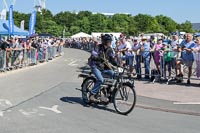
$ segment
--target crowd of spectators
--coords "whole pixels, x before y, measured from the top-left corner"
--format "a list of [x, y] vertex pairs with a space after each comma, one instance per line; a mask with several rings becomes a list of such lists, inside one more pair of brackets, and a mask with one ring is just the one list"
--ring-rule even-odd
[[24, 38], [12, 37], [7, 39], [3, 38], [2, 39], [0, 42], [0, 67], [1, 71], [9, 71], [13, 69], [25, 67], [25, 66], [36, 65], [39, 63], [40, 63], [51, 60], [57, 56], [60, 56], [62, 53], [62, 49], [65, 42], [64, 41], [64, 40], [57, 38], [41, 38], [37, 37], [25, 39]]
[[[144, 37], [142, 33], [139, 37], [132, 37], [121, 34], [119, 38], [113, 37], [112, 48], [115, 53], [115, 57], [117, 61], [121, 64], [126, 64], [129, 68], [134, 77], [134, 75], [139, 79], [152, 80], [151, 78], [153, 74], [157, 74], [159, 78], [162, 78], [166, 80], [176, 79], [178, 77], [183, 77], [187, 78], [187, 84], [191, 84], [191, 76], [196, 79], [200, 79], [200, 37], [194, 38], [192, 34], [188, 33], [181, 37], [175, 31], [170, 37], [162, 36], [150, 36], [150, 38]], [[65, 47], [77, 48], [86, 50], [91, 51], [101, 42], [100, 38], [78, 38], [74, 39], [68, 38], [65, 42]]]

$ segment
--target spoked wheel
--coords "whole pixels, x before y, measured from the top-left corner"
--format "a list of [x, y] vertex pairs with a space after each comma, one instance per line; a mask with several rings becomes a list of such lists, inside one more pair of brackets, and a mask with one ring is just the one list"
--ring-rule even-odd
[[114, 94], [113, 101], [114, 107], [116, 111], [120, 114], [126, 115], [132, 111], [135, 105], [136, 101], [136, 94], [134, 88], [132, 87], [128, 84], [122, 84], [124, 85], [120, 88], [118, 88]]
[[94, 85], [94, 80], [92, 79], [87, 79], [83, 85], [82, 90], [82, 98], [84, 103], [89, 104], [90, 104], [89, 97], [90, 92]]

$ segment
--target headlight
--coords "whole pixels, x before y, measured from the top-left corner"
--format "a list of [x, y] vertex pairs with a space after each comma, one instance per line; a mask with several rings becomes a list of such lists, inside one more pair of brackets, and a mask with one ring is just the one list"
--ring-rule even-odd
[[119, 73], [122, 73], [123, 72], [123, 68], [119, 67], [118, 70]]

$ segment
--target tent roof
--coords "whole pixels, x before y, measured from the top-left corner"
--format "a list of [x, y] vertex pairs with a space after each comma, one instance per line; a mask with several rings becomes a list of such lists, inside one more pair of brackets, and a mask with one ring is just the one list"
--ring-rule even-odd
[[72, 36], [71, 37], [71, 38], [75, 38], [86, 37], [92, 37], [92, 36], [83, 32], [81, 32], [76, 34]]
[[[8, 20], [0, 20], [0, 35], [8, 35], [9, 34], [8, 30], [3, 27], [4, 22], [8, 27]], [[20, 29], [20, 28], [14, 25], [14, 33], [11, 35], [19, 35], [24, 36], [28, 36], [29, 32], [28, 34], [28, 31]]]

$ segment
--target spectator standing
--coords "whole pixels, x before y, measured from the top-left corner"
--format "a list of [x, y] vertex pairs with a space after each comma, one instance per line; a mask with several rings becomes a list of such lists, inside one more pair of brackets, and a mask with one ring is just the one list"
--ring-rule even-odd
[[163, 47], [164, 53], [163, 57], [164, 61], [163, 60], [164, 64], [163, 66], [164, 68], [164, 74], [163, 75], [165, 79], [167, 76], [166, 75], [166, 71], [168, 71], [168, 78], [169, 80], [171, 77], [171, 65], [172, 53], [170, 45], [166, 42], [163, 42]]
[[120, 65], [124, 65], [126, 62], [126, 54], [125, 53], [127, 50], [125, 37], [122, 35], [121, 34], [120, 40], [120, 44], [118, 48], [120, 53]]
[[200, 37], [197, 37], [196, 40], [196, 45], [194, 49], [195, 54], [196, 66], [196, 74], [198, 79], [200, 79]]
[[154, 61], [159, 74], [161, 74], [160, 66], [161, 64], [161, 55], [160, 51], [161, 51], [163, 47], [163, 43], [162, 39], [158, 39], [158, 40], [157, 44], [155, 44], [152, 50], [154, 53]]
[[188, 75], [187, 84], [190, 84], [190, 79], [192, 72], [192, 67], [194, 60], [193, 48], [195, 47], [195, 44], [193, 40], [192, 41], [193, 37], [192, 34], [188, 33], [187, 35], [186, 33], [186, 40], [182, 41], [181, 45], [182, 49], [182, 56], [183, 62], [188, 68]]
[[133, 44], [132, 48], [135, 54], [135, 59], [136, 63], [135, 67], [136, 66], [137, 79], [141, 79], [141, 57], [142, 59], [141, 54], [141, 44], [139, 43], [137, 38], [134, 38], [133, 40]]
[[150, 65], [150, 44], [147, 43], [147, 38], [144, 37], [140, 40], [142, 40], [142, 44], [141, 48], [143, 60], [144, 60], [145, 72], [145, 79], [148, 80], [149, 80]]
[[180, 39], [179, 40], [179, 36], [177, 32], [176, 32], [172, 34], [171, 48], [172, 48], [173, 53], [172, 62], [171, 60], [172, 68], [172, 69], [176, 69], [175, 70], [176, 77], [178, 74], [178, 76], [182, 75], [181, 66], [179, 69], [179, 74], [177, 71], [177, 66], [176, 68], [177, 64], [176, 66], [177, 63], [180, 65], [180, 63], [178, 63], [180, 61], [178, 61], [180, 57], [179, 56], [180, 50], [179, 50], [181, 42], [184, 40]]
[[134, 53], [132, 49], [132, 43], [130, 39], [130, 37], [126, 37], [125, 43], [126, 47], [125, 56], [126, 54], [126, 63], [129, 67], [130, 74], [131, 72], [134, 76], [136, 74], [133, 74], [133, 69], [134, 69], [133, 65], [134, 57]]

